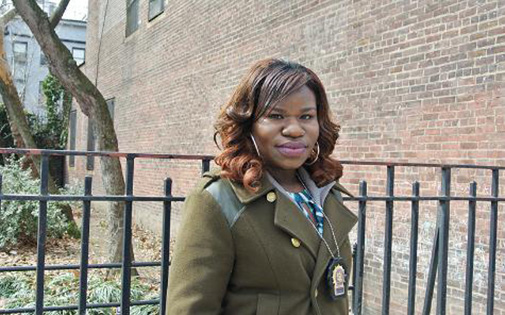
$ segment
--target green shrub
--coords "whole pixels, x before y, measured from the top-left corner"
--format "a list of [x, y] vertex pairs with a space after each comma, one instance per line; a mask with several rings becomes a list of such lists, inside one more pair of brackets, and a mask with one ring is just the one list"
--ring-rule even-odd
[[[27, 307], [33, 307], [35, 302], [35, 291], [36, 285], [34, 281], [35, 273], [18, 272], [15, 277], [13, 273], [5, 275], [0, 275], [0, 298], [4, 299], [5, 302], [4, 309]], [[79, 280], [77, 274], [70, 272], [65, 272], [55, 276], [47, 275], [45, 283], [44, 302], [45, 306], [52, 306], [75, 305], [78, 303], [79, 291]], [[119, 302], [121, 297], [121, 288], [118, 279], [112, 280], [105, 280], [98, 275], [91, 275], [88, 280], [88, 290], [87, 303], [100, 303]], [[159, 298], [159, 294], [157, 289], [143, 283], [138, 279], [133, 279], [131, 285], [131, 300], [150, 300]], [[142, 315], [159, 314], [159, 305], [144, 305], [142, 306], [131, 306], [131, 315]], [[107, 308], [99, 309], [88, 309], [86, 314], [93, 315], [106, 315], [115, 314], [115, 309]], [[64, 315], [77, 314], [77, 310], [70, 310], [66, 311], [59, 311], [45, 312], [45, 314], [54, 315]]]
[[[36, 241], [39, 210], [39, 201], [8, 201], [4, 200], [1, 202], [0, 215], [0, 250], [4, 250], [21, 242], [33, 243]], [[0, 173], [3, 177], [3, 181], [2, 190], [4, 194], [29, 194], [38, 195], [40, 192], [40, 180], [32, 178], [30, 169], [23, 170], [18, 161], [12, 158], [6, 159], [5, 165], [0, 165]], [[48, 202], [47, 213], [47, 237], [52, 238], [60, 238], [66, 233], [70, 231], [69, 235], [76, 235], [75, 231], [76, 227], [69, 223], [65, 217], [61, 212], [59, 206], [63, 202]]]

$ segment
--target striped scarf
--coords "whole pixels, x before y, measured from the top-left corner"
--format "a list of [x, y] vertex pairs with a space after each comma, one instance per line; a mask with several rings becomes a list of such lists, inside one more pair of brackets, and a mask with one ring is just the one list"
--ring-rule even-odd
[[314, 225], [321, 236], [323, 235], [323, 224], [324, 220], [323, 211], [322, 207], [313, 201], [311, 195], [305, 188], [303, 191], [296, 193], [289, 193], [291, 197], [295, 202], [299, 208], [302, 212], [307, 218]]

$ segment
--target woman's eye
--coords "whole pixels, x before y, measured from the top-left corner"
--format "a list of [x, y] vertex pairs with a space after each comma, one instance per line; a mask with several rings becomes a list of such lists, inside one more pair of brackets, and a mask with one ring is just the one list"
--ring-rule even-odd
[[278, 119], [282, 119], [283, 117], [282, 115], [278, 114], [271, 114], [267, 116], [269, 117], [267, 118], [276, 120]]
[[301, 118], [303, 120], [308, 120], [313, 118], [315, 116], [308, 114], [304, 115], [302, 115]]

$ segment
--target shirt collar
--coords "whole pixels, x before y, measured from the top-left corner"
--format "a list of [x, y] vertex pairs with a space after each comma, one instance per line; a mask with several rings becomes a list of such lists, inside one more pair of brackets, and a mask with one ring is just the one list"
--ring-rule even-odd
[[[255, 192], [251, 191], [247, 189], [240, 183], [228, 180], [234, 192], [241, 203], [246, 204], [251, 202], [257, 199], [271, 191], [276, 189], [284, 193], [285, 189], [279, 189], [280, 185], [270, 176], [265, 172], [261, 179], [260, 178], [259, 189]], [[334, 188], [352, 197], [354, 196], [350, 192], [337, 182], [333, 181], [322, 187], [318, 187], [310, 177], [309, 173], [302, 167], [299, 170], [299, 174], [314, 198], [320, 205], [324, 204], [325, 198], [330, 190]], [[206, 173], [205, 172], [204, 177], [219, 178], [221, 170], [220, 168], [216, 168]], [[273, 179], [272, 182], [269, 177]]]

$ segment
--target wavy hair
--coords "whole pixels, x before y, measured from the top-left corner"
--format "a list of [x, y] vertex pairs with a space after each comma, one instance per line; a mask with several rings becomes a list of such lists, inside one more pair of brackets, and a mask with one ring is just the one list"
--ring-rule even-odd
[[[251, 191], [258, 191], [265, 165], [262, 159], [257, 153], [251, 139], [252, 127], [254, 122], [274, 108], [277, 103], [281, 100], [306, 85], [314, 94], [316, 98], [317, 114], [319, 126], [319, 136], [318, 141], [320, 149], [319, 156], [314, 164], [305, 166], [317, 186], [322, 186], [327, 183], [339, 179], [342, 175], [342, 165], [336, 160], [330, 157], [339, 135], [340, 126], [333, 122], [325, 90], [320, 80], [314, 72], [298, 63], [269, 58], [255, 63], [244, 76], [227, 103], [221, 110], [215, 125], [214, 141], [218, 147], [217, 135], [220, 139], [222, 151], [215, 159], [216, 164], [221, 167], [221, 176], [240, 183], [247, 189]], [[314, 150], [309, 158], [312, 162], [316, 158]]]

